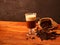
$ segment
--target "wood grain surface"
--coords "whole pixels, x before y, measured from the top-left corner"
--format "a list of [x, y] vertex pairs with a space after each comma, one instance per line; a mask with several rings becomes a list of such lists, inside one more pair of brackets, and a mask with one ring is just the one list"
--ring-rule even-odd
[[24, 22], [14, 22], [4, 21], [0, 21], [0, 45], [60, 45], [60, 37], [59, 37], [54, 40], [47, 40], [41, 41], [40, 38], [36, 37], [35, 38], [33, 41], [32, 39], [26, 40], [26, 33], [28, 32], [28, 28], [26, 27], [26, 23]]

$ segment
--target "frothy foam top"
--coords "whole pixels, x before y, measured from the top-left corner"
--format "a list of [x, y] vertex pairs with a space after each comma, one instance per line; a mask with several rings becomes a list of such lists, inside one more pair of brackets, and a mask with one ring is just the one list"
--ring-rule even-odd
[[36, 15], [26, 15], [26, 21], [32, 21], [36, 20]]

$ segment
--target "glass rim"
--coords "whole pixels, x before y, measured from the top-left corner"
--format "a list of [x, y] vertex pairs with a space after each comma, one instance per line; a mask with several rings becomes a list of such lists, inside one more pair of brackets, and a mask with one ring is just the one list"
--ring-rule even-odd
[[33, 15], [31, 14], [35, 15], [38, 13], [25, 13], [25, 15]]

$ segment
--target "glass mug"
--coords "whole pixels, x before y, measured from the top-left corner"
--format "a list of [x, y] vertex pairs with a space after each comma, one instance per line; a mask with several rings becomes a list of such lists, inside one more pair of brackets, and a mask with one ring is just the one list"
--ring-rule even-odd
[[33, 35], [35, 35], [34, 30], [34, 29], [36, 26], [36, 13], [25, 13], [25, 17], [27, 25], [28, 30], [29, 28], [29, 33], [26, 35], [29, 36], [30, 34], [30, 39], [32, 37], [33, 38], [32, 34]]

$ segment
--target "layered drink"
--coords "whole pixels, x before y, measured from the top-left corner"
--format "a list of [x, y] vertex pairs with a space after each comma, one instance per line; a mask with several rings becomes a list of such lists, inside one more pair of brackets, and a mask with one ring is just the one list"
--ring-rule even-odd
[[34, 28], [35, 28], [36, 24], [35, 19], [36, 21], [36, 13], [27, 13], [29, 14], [25, 14], [26, 21], [27, 23], [27, 27], [31, 29]]

